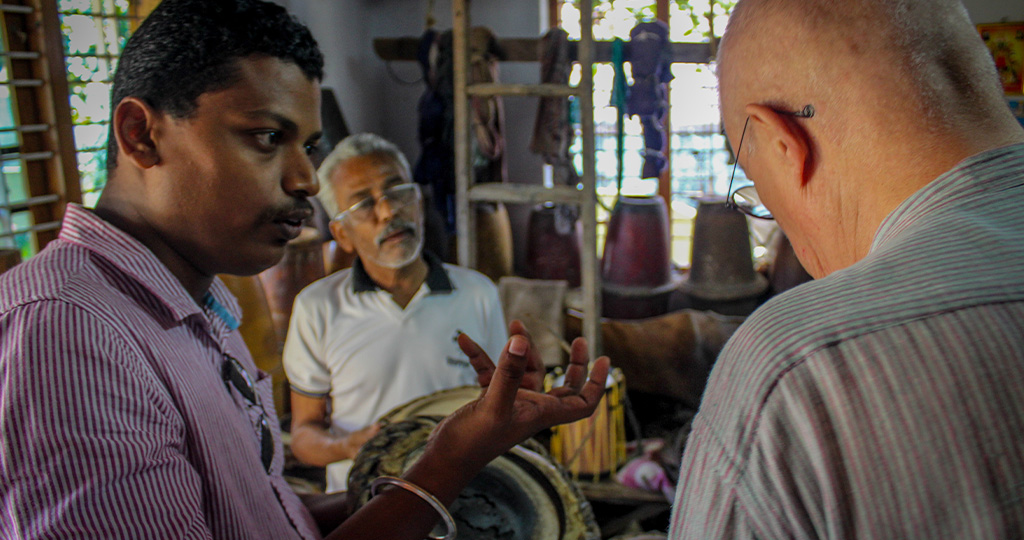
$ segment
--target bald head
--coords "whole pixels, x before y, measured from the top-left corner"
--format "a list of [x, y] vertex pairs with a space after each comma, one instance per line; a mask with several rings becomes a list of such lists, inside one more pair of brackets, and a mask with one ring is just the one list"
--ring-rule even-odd
[[859, 133], [877, 136], [879, 130], [952, 134], [977, 128], [979, 124], [1004, 123], [1009, 117], [992, 61], [959, 0], [742, 0], [733, 12], [721, 49], [719, 70], [724, 111], [735, 116], [746, 103], [762, 103], [793, 111], [812, 102], [831, 138], [856, 137]]
[[[788, 235], [803, 265], [818, 278], [855, 263], [867, 254], [878, 225], [902, 201], [965, 158], [985, 150], [1024, 141], [1024, 132], [1008, 110], [991, 57], [958, 0], [741, 0], [733, 12], [720, 49], [718, 70], [721, 105], [726, 130], [734, 148], [748, 124], [739, 159], [764, 201]], [[796, 118], [791, 113], [812, 104], [815, 114], [810, 118]]]

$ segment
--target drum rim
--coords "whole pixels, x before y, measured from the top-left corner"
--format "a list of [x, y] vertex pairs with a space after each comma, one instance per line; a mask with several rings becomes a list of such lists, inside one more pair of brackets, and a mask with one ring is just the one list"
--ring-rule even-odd
[[[500, 457], [512, 462], [535, 481], [540, 488], [547, 492], [550, 500], [554, 503], [562, 538], [576, 540], [599, 540], [600, 532], [591, 506], [578, 485], [570, 476], [566, 469], [553, 459], [543, 445], [533, 439], [528, 439]], [[369, 498], [369, 481], [380, 474], [401, 475], [407, 456], [423, 449], [430, 431], [444, 419], [440, 416], [415, 416], [383, 427], [379, 433], [360, 450], [350, 471], [348, 499], [354, 510], [367, 502]], [[406, 425], [417, 425], [399, 442], [410, 446], [398, 455], [390, 455], [385, 450], [377, 460], [370, 456], [372, 452], [384, 449], [390, 449], [390, 445], [380, 446], [379, 441], [390, 436], [389, 430], [397, 431]], [[419, 443], [414, 437], [422, 435], [422, 439]]]

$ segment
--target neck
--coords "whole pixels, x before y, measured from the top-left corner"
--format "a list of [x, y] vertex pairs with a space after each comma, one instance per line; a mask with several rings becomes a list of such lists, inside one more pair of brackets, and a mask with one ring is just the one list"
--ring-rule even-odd
[[362, 258], [363, 267], [371, 279], [382, 289], [390, 293], [397, 304], [404, 309], [425, 281], [430, 269], [422, 255], [408, 265], [395, 269], [375, 265]]
[[[1024, 131], [1014, 122], [989, 122], [982, 131], [964, 129], [953, 131], [927, 133], [928, 126], [918, 126], [899, 132], [893, 132], [891, 124], [887, 130], [875, 129], [871, 137], [865, 137], [861, 140], [870, 140], [864, 151], [851, 156], [852, 161], [844, 163], [841, 173], [846, 179], [835, 183], [844, 191], [837, 194], [837, 206], [829, 213], [839, 219], [832, 219], [842, 230], [832, 232], [834, 238], [847, 238], [847, 242], [829, 242], [837, 251], [829, 259], [828, 268], [823, 269], [824, 274], [850, 266], [866, 256], [883, 221], [900, 205], [917, 192], [964, 160], [979, 153], [1024, 141]], [[865, 156], [870, 156], [870, 163], [864, 161]]]
[[212, 284], [214, 277], [191, 264], [189, 260], [173, 249], [159, 230], [151, 225], [129, 200], [119, 197], [115, 186], [108, 184], [93, 211], [99, 217], [137, 239], [151, 251], [181, 284], [198, 305], [203, 306], [202, 299]]

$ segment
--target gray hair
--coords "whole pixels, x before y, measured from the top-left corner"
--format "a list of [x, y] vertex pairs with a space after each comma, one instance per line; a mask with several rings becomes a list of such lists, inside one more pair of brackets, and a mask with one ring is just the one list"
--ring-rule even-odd
[[336, 169], [345, 161], [354, 158], [372, 154], [380, 154], [390, 157], [399, 166], [406, 176], [411, 180], [411, 170], [407, 158], [395, 144], [378, 135], [371, 133], [360, 133], [348, 136], [338, 143], [328, 156], [323, 161], [317, 171], [320, 188], [317, 196], [328, 215], [331, 219], [341, 211], [336, 200], [332, 181], [332, 177]]

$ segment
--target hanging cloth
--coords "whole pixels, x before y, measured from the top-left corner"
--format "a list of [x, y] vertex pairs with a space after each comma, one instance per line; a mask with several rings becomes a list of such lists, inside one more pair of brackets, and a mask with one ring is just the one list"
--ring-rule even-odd
[[611, 100], [613, 105], [616, 109], [616, 157], [617, 161], [616, 182], [616, 194], [621, 193], [624, 171], [624, 121], [627, 109], [626, 104], [628, 98], [629, 90], [624, 69], [624, 41], [620, 38], [615, 38], [612, 43], [612, 64], [614, 72], [614, 79]]
[[[507, 177], [505, 158], [504, 118], [503, 102], [500, 96], [472, 96], [470, 116], [475, 145], [475, 154], [472, 179], [473, 183], [498, 182], [505, 182]], [[493, 32], [485, 27], [472, 27], [469, 34], [469, 57], [470, 71], [468, 79], [469, 84], [488, 83], [499, 83], [498, 61], [506, 59], [506, 55], [499, 45]]]
[[[450, 92], [447, 102], [443, 90], [444, 76], [444, 66], [439, 65], [441, 41], [438, 33], [429, 27], [420, 38], [417, 54], [417, 60], [421, 67], [426, 87], [418, 102], [418, 136], [421, 152], [413, 171], [413, 180], [429, 188], [434, 206], [444, 219], [446, 232], [450, 235], [455, 232], [453, 139], [450, 135], [451, 120]], [[450, 90], [450, 62], [448, 66], [448, 87]]]
[[641, 178], [658, 177], [668, 164], [664, 154], [666, 140], [663, 126], [668, 107], [667, 96], [667, 84], [673, 77], [671, 73], [671, 61], [667, 25], [661, 21], [651, 21], [637, 24], [630, 32], [630, 49], [629, 54], [634, 82], [631, 86], [627, 102], [627, 114], [640, 116], [645, 144], [644, 161]]
[[[578, 175], [573, 165], [569, 151], [574, 135], [574, 131], [570, 116], [570, 100], [565, 97], [541, 97], [539, 102], [529, 149], [534, 153], [540, 155], [545, 163], [552, 165], [555, 185], [575, 185], [578, 181]], [[543, 35], [537, 47], [541, 66], [540, 83], [567, 85], [570, 77], [572, 65], [569, 53], [569, 37], [567, 32], [560, 28], [553, 28]]]

